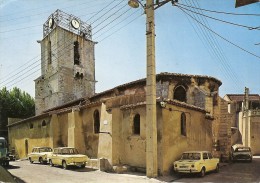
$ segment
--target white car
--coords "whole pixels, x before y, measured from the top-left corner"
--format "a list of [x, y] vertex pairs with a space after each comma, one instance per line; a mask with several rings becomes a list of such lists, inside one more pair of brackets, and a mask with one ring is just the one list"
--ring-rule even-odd
[[52, 148], [48, 147], [34, 147], [32, 150], [32, 152], [28, 154], [28, 158], [30, 162], [31, 163], [36, 162], [40, 162], [42, 164], [47, 164], [45, 163], [49, 162], [49, 157], [51, 156], [52, 152]]

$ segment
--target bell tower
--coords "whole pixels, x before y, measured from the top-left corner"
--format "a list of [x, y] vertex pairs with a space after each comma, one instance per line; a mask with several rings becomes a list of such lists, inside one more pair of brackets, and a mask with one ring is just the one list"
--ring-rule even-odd
[[65, 13], [60, 10], [56, 10], [43, 25], [43, 38], [40, 42], [41, 46], [41, 76], [35, 80], [35, 96], [36, 116], [44, 111], [49, 109], [83, 97], [89, 97], [95, 94], [95, 65], [94, 48], [95, 42], [92, 41], [92, 31], [91, 26], [82, 21], [77, 17]]

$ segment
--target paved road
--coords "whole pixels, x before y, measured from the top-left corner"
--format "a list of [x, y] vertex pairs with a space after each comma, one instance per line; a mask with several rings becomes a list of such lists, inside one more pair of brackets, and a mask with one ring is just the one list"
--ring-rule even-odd
[[205, 177], [201, 178], [197, 176], [186, 176], [176, 180], [173, 182], [205, 182], [226, 183], [235, 183], [233, 182], [240, 183], [253, 183], [251, 182], [257, 183], [255, 182], [260, 183], [260, 157], [254, 157], [253, 161], [252, 163], [248, 162], [238, 162], [227, 164], [226, 166], [222, 166], [219, 173], [208, 173]]
[[137, 183], [141, 183], [145, 182], [150, 183], [157, 183], [161, 181], [154, 179], [150, 179], [145, 176], [145, 174], [121, 174], [109, 173], [103, 172], [86, 167], [82, 169], [83, 168], [70, 168], [69, 170], [65, 170], [60, 167], [51, 167], [48, 165], [43, 165], [35, 163], [36, 164], [30, 164], [29, 161], [16, 161], [14, 162], [10, 162], [10, 165], [8, 169], [10, 173], [17, 177], [17, 182], [20, 183], [61, 183], [85, 183], [83, 182], [92, 183], [113, 183], [118, 182], [122, 183], [126, 182], [133, 183], [131, 182]]
[[260, 157], [254, 157], [253, 162], [251, 163], [245, 162], [241, 162], [226, 164], [222, 165], [219, 173], [208, 173], [205, 177], [201, 178], [197, 176], [187, 176], [179, 178], [175, 176], [160, 177], [156, 179], [151, 179], [147, 178], [144, 174], [136, 174], [131, 173], [121, 174], [116, 174], [103, 172], [86, 167], [83, 169], [76, 168], [72, 168], [68, 170], [64, 170], [58, 167], [51, 167], [47, 165], [31, 164], [27, 161], [22, 161], [10, 162], [10, 166], [8, 169], [10, 173], [17, 177], [18, 183], [36, 183], [58, 183], [60, 182], [65, 183], [90, 182], [97, 183], [101, 182], [112, 183], [118, 182], [122, 183], [126, 182], [142, 183], [175, 182], [222, 182], [226, 183], [239, 182], [243, 183], [252, 182], [260, 182]]

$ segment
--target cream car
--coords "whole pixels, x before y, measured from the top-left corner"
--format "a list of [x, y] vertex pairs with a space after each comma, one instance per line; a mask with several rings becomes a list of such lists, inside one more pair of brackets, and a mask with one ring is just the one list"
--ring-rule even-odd
[[34, 147], [32, 150], [32, 152], [28, 154], [28, 158], [30, 162], [30, 163], [37, 162], [41, 162], [39, 163], [44, 164], [48, 162], [49, 162], [49, 157], [51, 156], [52, 152], [52, 148], [48, 147]]
[[244, 146], [241, 144], [236, 144], [232, 146], [231, 147], [231, 159], [233, 162], [238, 161], [245, 161], [243, 160], [247, 161], [252, 162], [252, 158], [253, 158], [252, 154], [251, 149], [252, 148]]
[[199, 173], [201, 177], [205, 176], [205, 173], [211, 171], [219, 172], [219, 159], [217, 158], [213, 158], [212, 154], [210, 152], [206, 151], [189, 151], [183, 153], [181, 159], [173, 163], [175, 173]]
[[76, 148], [70, 147], [57, 147], [59, 148], [54, 148], [53, 153], [49, 160], [50, 166], [58, 165], [63, 167], [63, 169], [67, 169], [69, 165], [70, 166], [77, 166], [82, 168], [85, 167], [87, 160], [88, 162], [88, 158], [86, 155], [80, 154], [78, 152]]

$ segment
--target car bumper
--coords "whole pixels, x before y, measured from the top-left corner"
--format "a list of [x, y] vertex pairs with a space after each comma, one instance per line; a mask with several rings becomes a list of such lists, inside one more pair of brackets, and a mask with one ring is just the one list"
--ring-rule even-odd
[[187, 169], [179, 168], [174, 168], [174, 171], [178, 173], [198, 173], [200, 172], [196, 169], [192, 169], [186, 168]]
[[66, 165], [73, 166], [79, 166], [86, 165], [86, 162], [71, 162]]

